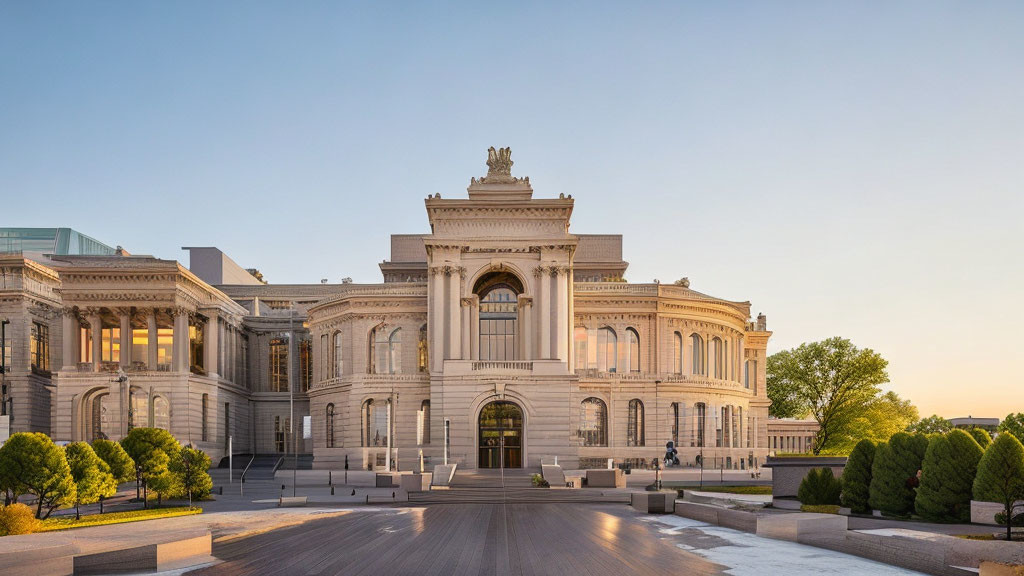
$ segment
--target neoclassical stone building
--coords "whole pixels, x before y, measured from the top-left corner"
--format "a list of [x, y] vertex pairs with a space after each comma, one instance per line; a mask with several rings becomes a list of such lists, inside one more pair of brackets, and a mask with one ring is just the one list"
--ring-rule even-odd
[[[10, 333], [20, 347], [46, 325], [47, 367], [37, 366], [39, 355], [15, 353], [7, 363], [13, 406], [11, 430], [47, 430], [58, 440], [122, 437], [132, 426], [158, 425], [220, 457], [230, 436], [236, 452], [313, 453], [315, 467], [417, 469], [448, 461], [467, 467], [532, 467], [556, 459], [566, 467], [606, 467], [608, 459], [642, 465], [664, 454], [665, 443], [675, 441], [682, 465], [743, 468], [758, 464], [768, 452], [765, 352], [770, 333], [762, 316], [751, 322], [749, 302], [727, 301], [692, 290], [686, 278], [671, 285], [625, 283], [620, 236], [570, 233], [573, 197], [535, 198], [529, 179], [512, 177], [509, 150], [489, 150], [487, 177], [472, 179], [466, 198], [428, 196], [425, 203], [431, 233], [392, 235], [390, 259], [380, 264], [383, 284], [266, 285], [214, 248], [191, 248], [190, 270], [173, 261], [130, 255], [37, 257], [0, 256], [3, 273], [19, 280], [0, 292], [0, 319], [11, 321]], [[311, 440], [291, 432], [305, 415], [311, 416]]]

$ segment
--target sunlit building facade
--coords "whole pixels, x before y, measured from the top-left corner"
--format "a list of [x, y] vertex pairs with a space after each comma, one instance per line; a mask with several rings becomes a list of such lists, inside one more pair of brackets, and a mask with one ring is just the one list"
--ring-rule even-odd
[[[694, 290], [685, 278], [670, 284], [626, 282], [621, 235], [576, 234], [570, 230], [573, 197], [535, 198], [529, 179], [512, 177], [509, 151], [490, 150], [487, 176], [472, 180], [465, 197], [428, 196], [425, 202], [430, 233], [392, 235], [390, 259], [381, 263], [381, 284], [267, 285], [214, 248], [191, 248], [189, 269], [174, 261], [121, 254], [31, 258], [19, 253], [0, 256], [0, 266], [16, 280], [1, 293], [0, 320], [8, 320], [14, 349], [7, 377], [18, 382], [4, 399], [12, 407], [11, 431], [41, 430], [60, 440], [118, 439], [135, 426], [161, 426], [219, 458], [227, 453], [229, 438], [236, 453], [308, 453], [317, 468], [424, 468], [447, 461], [471, 468], [532, 467], [557, 459], [564, 467], [607, 467], [609, 459], [644, 467], [664, 454], [666, 442], [675, 442], [682, 465], [747, 469], [758, 464], [768, 452], [768, 400], [765, 389], [765, 351], [770, 334], [763, 315], [751, 320], [750, 304], [713, 297]], [[309, 416], [311, 439], [302, 435], [302, 417]]]

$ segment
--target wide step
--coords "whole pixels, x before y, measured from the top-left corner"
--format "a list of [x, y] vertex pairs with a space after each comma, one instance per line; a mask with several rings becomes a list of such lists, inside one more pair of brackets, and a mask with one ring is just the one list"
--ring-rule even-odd
[[483, 488], [454, 488], [450, 490], [409, 493], [409, 502], [426, 503], [575, 503], [628, 503], [630, 498], [628, 492], [577, 489], [509, 488], [504, 490]]

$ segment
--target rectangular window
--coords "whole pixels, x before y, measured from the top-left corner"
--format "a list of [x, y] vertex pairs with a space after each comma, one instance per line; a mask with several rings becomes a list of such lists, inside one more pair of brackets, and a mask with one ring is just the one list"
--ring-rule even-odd
[[320, 336], [320, 381], [327, 380], [330, 376], [328, 372], [328, 368], [329, 364], [328, 359], [328, 336], [325, 334]]
[[101, 328], [101, 362], [120, 362], [120, 328]]
[[202, 374], [205, 373], [204, 358], [204, 328], [200, 325], [189, 325], [189, 343], [190, 365], [191, 371]]
[[300, 391], [305, 392], [309, 390], [312, 379], [312, 347], [311, 340], [304, 339], [299, 342], [300, 362]]
[[49, 330], [47, 325], [37, 322], [32, 323], [30, 338], [30, 348], [31, 366], [34, 371], [48, 373], [50, 370], [49, 345]]
[[131, 356], [133, 363], [140, 363], [145, 364], [148, 362], [149, 338], [148, 329], [132, 329], [131, 338], [132, 351]]
[[7, 336], [7, 327], [9, 323], [8, 321], [2, 321], [0, 324], [0, 373], [9, 373], [12, 366], [12, 342]]
[[163, 365], [169, 367], [173, 361], [173, 328], [158, 328], [157, 335], [157, 359], [158, 365]]
[[270, 340], [270, 385], [271, 391], [278, 392], [285, 392], [289, 391], [288, 372], [287, 373], [288, 355], [288, 341], [287, 337], [278, 337]]
[[274, 419], [275, 447], [277, 452], [284, 452], [285, 442], [285, 433], [281, 426], [281, 416], [275, 416]]

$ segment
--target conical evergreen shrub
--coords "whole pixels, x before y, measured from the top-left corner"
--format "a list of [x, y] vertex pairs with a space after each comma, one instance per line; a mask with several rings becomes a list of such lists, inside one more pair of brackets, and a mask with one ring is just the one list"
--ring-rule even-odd
[[930, 441], [922, 465], [922, 475], [915, 501], [915, 511], [925, 519], [936, 522], [969, 522], [972, 487], [978, 464], [984, 452], [971, 435], [962, 430], [953, 430], [943, 436], [934, 437]]
[[927, 449], [928, 439], [924, 434], [911, 435], [903, 432], [892, 435], [888, 443], [879, 444], [872, 467], [872, 475], [869, 491], [869, 503], [873, 508], [889, 515], [908, 516], [914, 509], [914, 503], [918, 481], [917, 475]]
[[979, 428], [972, 428], [968, 431], [984, 451], [992, 442], [991, 435], [986, 430]]
[[1020, 513], [1020, 508], [1015, 506], [1015, 501], [1024, 500], [1024, 447], [1011, 433], [1001, 433], [987, 449], [978, 464], [976, 477], [973, 486], [973, 496], [975, 500], [999, 503], [1003, 505], [1002, 519], [1006, 529], [1006, 537], [1010, 540], [1012, 520]]
[[853, 513], [871, 513], [869, 502], [869, 490], [872, 473], [872, 466], [877, 448], [875, 444], [869, 439], [863, 439], [855, 447], [849, 457], [845, 468], [842, 474], [842, 491], [841, 502], [843, 506], [850, 508]]
[[805, 505], [836, 505], [840, 504], [841, 483], [834, 475], [830, 468], [821, 468], [819, 469], [812, 469], [802, 481], [798, 489], [798, 500]]

